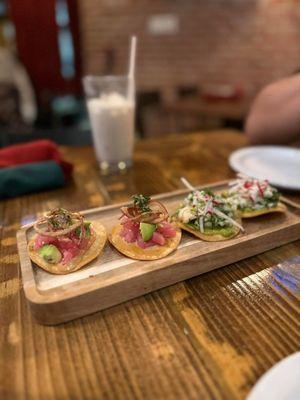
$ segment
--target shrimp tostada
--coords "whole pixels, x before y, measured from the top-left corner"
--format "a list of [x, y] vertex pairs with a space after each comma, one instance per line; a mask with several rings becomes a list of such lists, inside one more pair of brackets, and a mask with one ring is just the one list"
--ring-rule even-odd
[[241, 226], [238, 214], [235, 208], [225, 199], [218, 195], [213, 194], [210, 190], [194, 190], [193, 192], [189, 193], [180, 207], [173, 216], [172, 219], [177, 223], [179, 227], [189, 232], [203, 240], [212, 242], [226, 240], [235, 237], [240, 231], [244, 231], [243, 227]]
[[112, 230], [108, 237], [110, 242], [114, 245], [116, 249], [125, 255], [131, 258], [141, 260], [154, 260], [162, 258], [174, 251], [178, 246], [181, 239], [181, 230], [173, 224], [169, 222], [169, 217], [168, 212], [162, 203], [152, 199], [148, 196], [140, 195], [133, 196], [133, 203], [128, 207], [122, 207], [120, 221]]
[[35, 222], [34, 227], [36, 234], [29, 242], [28, 249], [30, 257], [38, 266], [51, 273], [56, 274], [66, 274], [78, 270], [98, 256], [104, 247], [107, 237], [105, 228], [101, 223], [85, 221], [83, 216], [79, 213], [71, 212], [59, 207], [47, 213]]
[[246, 176], [242, 174], [238, 174], [238, 178], [229, 184], [230, 187], [228, 191], [222, 194], [240, 211], [241, 218], [250, 218], [269, 213], [278, 212], [286, 212], [286, 206], [280, 202], [280, 194], [277, 189], [271, 186], [267, 180], [260, 180]]

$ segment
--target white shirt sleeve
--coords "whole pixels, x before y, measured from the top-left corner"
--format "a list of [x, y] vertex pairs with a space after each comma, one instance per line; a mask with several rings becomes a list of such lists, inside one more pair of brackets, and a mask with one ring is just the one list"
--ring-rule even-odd
[[13, 80], [16, 87], [19, 93], [20, 99], [20, 111], [24, 121], [29, 124], [32, 124], [35, 120], [37, 116], [37, 108], [35, 96], [33, 88], [27, 73], [24, 67], [19, 62], [15, 61], [13, 67]]

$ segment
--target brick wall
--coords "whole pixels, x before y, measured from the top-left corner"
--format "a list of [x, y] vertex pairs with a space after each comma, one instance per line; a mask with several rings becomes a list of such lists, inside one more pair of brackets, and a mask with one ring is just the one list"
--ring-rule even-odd
[[[127, 70], [128, 37], [135, 33], [139, 38], [138, 49], [137, 81], [139, 90], [160, 89], [166, 99], [172, 98], [176, 87], [184, 85], [200, 85], [226, 83], [240, 84], [250, 93], [254, 93], [265, 84], [288, 74], [300, 67], [300, 5], [299, 0], [85, 0], [78, 0], [80, 17], [83, 70], [86, 73], [99, 74], [105, 71], [105, 51], [113, 48], [115, 57], [115, 66], [112, 73], [121, 73]], [[165, 13], [171, 13], [179, 17], [180, 30], [177, 35], [152, 36], [146, 30], [148, 16]]]

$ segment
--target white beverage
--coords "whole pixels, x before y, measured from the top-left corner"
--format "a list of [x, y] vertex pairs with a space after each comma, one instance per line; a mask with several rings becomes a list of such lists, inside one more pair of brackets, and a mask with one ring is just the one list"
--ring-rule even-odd
[[102, 166], [106, 163], [109, 164], [131, 163], [134, 143], [134, 103], [117, 92], [112, 92], [107, 94], [103, 94], [99, 97], [87, 99], [87, 104], [92, 130], [94, 145], [97, 157]]

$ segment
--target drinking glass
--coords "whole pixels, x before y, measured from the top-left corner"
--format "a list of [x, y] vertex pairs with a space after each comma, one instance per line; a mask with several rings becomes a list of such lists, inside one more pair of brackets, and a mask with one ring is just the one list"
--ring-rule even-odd
[[133, 79], [127, 76], [87, 76], [83, 78], [83, 84], [86, 97], [86, 103], [90, 121], [95, 152], [102, 173], [112, 173], [123, 170], [132, 165], [132, 159], [134, 143], [134, 121], [135, 107], [134, 84]]

